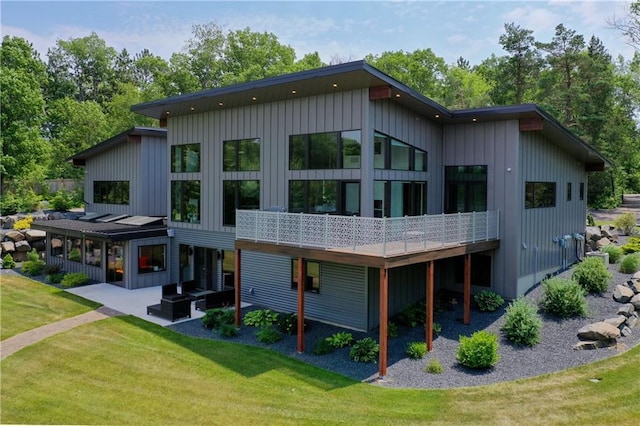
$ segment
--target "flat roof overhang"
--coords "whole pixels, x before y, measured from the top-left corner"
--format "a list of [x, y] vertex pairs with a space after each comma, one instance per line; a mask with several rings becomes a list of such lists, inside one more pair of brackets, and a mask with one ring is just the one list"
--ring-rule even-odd
[[113, 223], [95, 223], [76, 220], [64, 219], [59, 220], [43, 221], [34, 221], [31, 226], [32, 229], [41, 230], [49, 233], [67, 236], [86, 237], [110, 241], [124, 241], [163, 236], [167, 236], [167, 227], [163, 225], [139, 226], [115, 224]]
[[253, 241], [247, 240], [235, 240], [235, 249], [281, 255], [293, 258], [303, 258], [336, 263], [356, 265], [384, 269], [388, 269], [431, 261], [498, 249], [500, 245], [500, 240], [490, 240], [472, 243], [458, 244], [425, 250], [389, 256], [385, 257], [353, 252], [347, 252], [334, 249], [323, 249]]

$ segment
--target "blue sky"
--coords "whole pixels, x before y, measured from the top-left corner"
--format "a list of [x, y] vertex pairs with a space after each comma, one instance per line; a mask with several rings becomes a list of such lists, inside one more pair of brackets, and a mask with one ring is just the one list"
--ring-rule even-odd
[[47, 49], [54, 46], [57, 39], [67, 39], [87, 36], [93, 31], [118, 51], [124, 48], [132, 55], [145, 48], [167, 60], [173, 52], [180, 51], [191, 34], [192, 25], [214, 21], [226, 30], [249, 28], [253, 31], [274, 33], [281, 43], [293, 46], [299, 59], [306, 53], [317, 51], [325, 62], [362, 59], [367, 53], [379, 54], [385, 51], [411, 51], [429, 47], [449, 64], [462, 55], [474, 65], [493, 54], [504, 55], [497, 38], [504, 32], [504, 23], [512, 22], [532, 30], [538, 41], [550, 41], [556, 25], [560, 23], [584, 36], [587, 41], [593, 34], [601, 39], [613, 56], [620, 54], [631, 60], [634, 50], [624, 42], [619, 32], [608, 28], [607, 18], [622, 16], [630, 1], [478, 1], [352, 1], [330, 2], [292, 1], [275, 2], [265, 1], [188, 1], [70, 1], [0, 1], [2, 35], [20, 36], [30, 41], [45, 60]]

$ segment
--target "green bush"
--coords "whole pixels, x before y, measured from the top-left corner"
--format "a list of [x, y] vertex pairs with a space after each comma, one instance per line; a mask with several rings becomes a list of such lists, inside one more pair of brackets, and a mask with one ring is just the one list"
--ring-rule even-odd
[[607, 267], [601, 259], [597, 257], [588, 257], [575, 267], [572, 275], [572, 279], [585, 289], [589, 293], [602, 293], [607, 290], [609, 282], [612, 277], [611, 273], [607, 270]]
[[355, 342], [351, 348], [349, 355], [351, 360], [357, 362], [370, 362], [372, 363], [377, 361], [378, 354], [379, 350], [379, 345], [376, 341], [369, 337], [366, 337]]
[[630, 274], [634, 273], [640, 269], [640, 253], [631, 253], [633, 254], [628, 254], [624, 256], [620, 264], [620, 272]]
[[340, 348], [353, 345], [354, 340], [353, 335], [348, 332], [338, 332], [327, 338], [326, 339], [333, 348]]
[[35, 262], [36, 261], [41, 261], [40, 255], [38, 254], [37, 250], [33, 249], [32, 249], [27, 256], [27, 260]]
[[509, 304], [506, 309], [505, 318], [505, 322], [501, 329], [509, 340], [517, 344], [527, 346], [533, 346], [540, 342], [540, 330], [542, 326], [542, 321], [538, 314], [537, 309], [532, 303], [527, 300], [522, 298], [518, 298]]
[[288, 314], [279, 316], [277, 320], [277, 326], [280, 331], [286, 334], [292, 335], [297, 333], [298, 319], [297, 314], [293, 313]]
[[66, 211], [74, 207], [73, 199], [72, 198], [72, 194], [68, 192], [63, 190], [58, 190], [50, 200], [50, 206], [55, 210], [62, 211]]
[[460, 345], [457, 352], [457, 360], [466, 367], [479, 369], [488, 368], [494, 365], [499, 361], [500, 357], [498, 353], [498, 336], [494, 333], [487, 332], [483, 330], [475, 332], [471, 337], [460, 336]]
[[398, 336], [398, 334], [399, 330], [398, 325], [393, 322], [388, 322], [387, 329], [387, 337], [390, 338], [394, 338]]
[[415, 327], [421, 324], [425, 324], [426, 320], [426, 303], [423, 299], [408, 306], [401, 311], [398, 315], [398, 320], [402, 325], [410, 327]]
[[48, 264], [44, 266], [43, 272], [45, 275], [54, 274], [60, 273], [62, 269], [61, 265], [57, 264]]
[[51, 284], [60, 284], [65, 275], [64, 273], [52, 273], [46, 275], [46, 281]]
[[640, 252], [640, 237], [633, 237], [629, 238], [626, 244], [622, 246], [621, 247], [624, 253], [627, 254], [633, 253]]
[[22, 261], [22, 266], [21, 271], [25, 274], [31, 276], [37, 276], [42, 274], [45, 266], [45, 262], [38, 260], [28, 260], [23, 262]]
[[204, 327], [211, 329], [217, 329], [225, 325], [230, 325], [234, 323], [235, 319], [235, 315], [234, 311], [227, 309], [219, 308], [215, 308], [206, 310], [204, 315], [201, 320]]
[[246, 313], [244, 318], [243, 323], [248, 326], [265, 327], [273, 325], [278, 319], [278, 313], [272, 311], [268, 309], [261, 310], [256, 310]]
[[474, 299], [477, 304], [480, 311], [486, 311], [491, 312], [495, 311], [502, 306], [505, 302], [503, 298], [495, 292], [488, 290], [484, 290], [474, 296]]
[[441, 374], [444, 370], [444, 369], [441, 363], [436, 359], [432, 359], [427, 365], [425, 369], [426, 372], [432, 374]]
[[585, 289], [573, 280], [568, 280], [556, 277], [550, 279], [544, 280], [542, 284], [543, 288], [543, 294], [540, 303], [541, 308], [547, 312], [560, 318], [579, 317], [583, 317], [587, 315], [587, 303], [585, 297]]
[[595, 226], [595, 222], [594, 218], [592, 214], [587, 214], [586, 218], [586, 222], [587, 226]]
[[16, 262], [14, 261], [13, 256], [9, 253], [3, 257], [3, 268], [6, 269], [12, 269], [16, 266]]
[[74, 273], [69, 273], [65, 274], [60, 284], [64, 288], [70, 288], [79, 286], [87, 284], [89, 281], [88, 275], [82, 272], [76, 272]]
[[271, 344], [276, 342], [282, 339], [281, 333], [275, 328], [271, 325], [267, 325], [255, 333], [256, 337], [259, 342], [267, 344]]
[[322, 339], [319, 339], [315, 341], [313, 352], [316, 355], [325, 355], [330, 353], [334, 351], [334, 348], [326, 338]]
[[218, 332], [222, 337], [229, 338], [235, 337], [238, 333], [238, 331], [234, 324], [223, 324], [218, 328]]
[[422, 342], [411, 342], [407, 344], [406, 351], [407, 356], [412, 360], [418, 360], [423, 358], [427, 351], [427, 347], [426, 343]]
[[622, 256], [623, 255], [623, 251], [621, 247], [612, 244], [606, 246], [601, 249], [602, 252], [607, 253], [608, 253], [609, 257], [609, 262], [610, 264], [614, 264], [618, 262]]
[[623, 235], [633, 235], [636, 231], [635, 226], [636, 228], [636, 218], [634, 212], [627, 212], [617, 217], [614, 222], [614, 226], [619, 230], [620, 230]]
[[33, 212], [39, 208], [41, 199], [32, 189], [20, 188], [18, 190], [12, 191], [5, 191], [0, 198], [0, 214], [4, 215]]

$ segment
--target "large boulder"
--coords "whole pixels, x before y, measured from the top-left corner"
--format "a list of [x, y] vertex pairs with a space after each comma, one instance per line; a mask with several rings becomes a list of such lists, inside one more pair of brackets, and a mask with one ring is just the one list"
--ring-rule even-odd
[[601, 238], [601, 239], [597, 241], [597, 245], [599, 249], [600, 249], [612, 244], [610, 240], [607, 238]]
[[19, 241], [15, 242], [15, 251], [18, 252], [29, 252], [31, 251], [31, 247], [29, 243], [25, 240], [26, 241]]
[[633, 316], [629, 316], [625, 321], [626, 326], [630, 328], [631, 329], [635, 328], [638, 325], [639, 321], [637, 316], [631, 315]]
[[624, 315], [625, 317], [629, 317], [635, 312], [635, 308], [633, 304], [629, 303], [627, 303], [620, 306], [619, 307], [616, 314], [619, 315]]
[[614, 338], [610, 340], [595, 340], [581, 341], [574, 345], [573, 350], [591, 350], [608, 347], [615, 346], [617, 342]]
[[640, 279], [634, 279], [627, 281], [627, 286], [636, 294], [640, 293]]
[[640, 310], [640, 294], [635, 294], [629, 302], [633, 305], [636, 310]]
[[623, 315], [618, 315], [618, 316], [610, 318], [604, 320], [604, 322], [608, 323], [618, 328], [620, 328], [621, 323], [622, 324], [626, 322], [627, 317]]
[[24, 232], [27, 241], [31, 243], [31, 242], [40, 240], [44, 240], [46, 237], [46, 233], [47, 232], [39, 230], [29, 229]]
[[628, 303], [634, 295], [634, 291], [625, 285], [617, 285], [613, 293], [613, 299], [620, 303]]
[[640, 280], [640, 271], [636, 272], [632, 277], [632, 279], [636, 280]]
[[15, 242], [22, 241], [26, 239], [25, 235], [22, 232], [14, 230], [10, 230], [5, 234], [5, 238], [11, 241]]
[[607, 340], [616, 339], [620, 337], [620, 330], [616, 327], [604, 321], [599, 322], [590, 324], [579, 329], [577, 335], [580, 340]]
[[12, 241], [4, 241], [0, 243], [0, 244], [2, 251], [3, 254], [10, 253], [12, 253], [11, 254], [15, 252], [15, 243]]

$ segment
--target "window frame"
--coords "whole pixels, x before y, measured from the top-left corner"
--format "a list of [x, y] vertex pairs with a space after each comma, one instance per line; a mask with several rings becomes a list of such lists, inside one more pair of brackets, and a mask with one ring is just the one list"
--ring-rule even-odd
[[[227, 172], [240, 171], [260, 171], [261, 165], [261, 138], [246, 138], [244, 139], [227, 140], [223, 141], [223, 171]], [[258, 145], [257, 162], [255, 168], [250, 167], [243, 167], [243, 162], [241, 156], [242, 152], [242, 146], [248, 143], [252, 143]], [[228, 152], [233, 157], [228, 159]], [[250, 164], [254, 163], [255, 159], [249, 162]], [[231, 147], [228, 150], [227, 147]]]
[[[548, 181], [525, 181], [525, 209], [548, 208], [556, 207], [557, 203], [557, 183]], [[552, 195], [547, 195], [547, 190], [549, 190]]]
[[93, 181], [93, 203], [98, 204], [130, 205], [130, 181]]
[[[172, 173], [199, 173], [201, 170], [201, 143], [192, 143], [188, 144], [171, 145], [170, 169]], [[192, 163], [189, 159], [189, 155], [192, 151], [197, 154], [197, 167], [193, 169], [188, 168]]]
[[[321, 288], [321, 266], [319, 261], [313, 260], [304, 259], [305, 265], [306, 280], [305, 281], [305, 292], [309, 293], [320, 294]], [[291, 260], [291, 289], [297, 291], [298, 287], [298, 281], [297, 277], [298, 271], [297, 265], [298, 259], [293, 257]], [[312, 268], [309, 267], [309, 264], [313, 264], [317, 265], [317, 277], [308, 274]], [[312, 270], [316, 270], [315, 266]], [[316, 277], [317, 279], [317, 285], [316, 282]], [[311, 278], [311, 281], [308, 280]]]
[[[411, 144], [378, 131], [374, 131], [374, 169], [381, 170], [395, 170], [425, 172], [428, 172], [428, 152]], [[398, 168], [393, 165], [398, 164], [394, 158], [394, 154], [399, 152], [397, 147], [394, 151], [394, 146], [408, 149], [407, 168]], [[422, 169], [417, 168], [417, 159], [420, 155], [423, 159], [422, 164]], [[378, 154], [382, 158], [375, 158]]]
[[[142, 245], [138, 246], [138, 263], [137, 274], [144, 274], [156, 272], [162, 272], [166, 271], [167, 257], [167, 244], [154, 244], [152, 245]], [[150, 259], [150, 265], [145, 261], [143, 267], [143, 262], [140, 261], [144, 258]], [[143, 253], [143, 250], [150, 250], [150, 253]], [[161, 251], [161, 254], [156, 252]]]
[[[349, 169], [361, 169], [362, 141], [362, 133], [361, 129], [352, 129], [337, 131], [290, 135], [289, 138], [289, 170], [326, 170]], [[319, 146], [315, 148], [314, 147], [314, 142], [320, 144], [320, 140], [315, 140], [326, 136], [333, 137], [335, 145], [331, 145], [330, 154], [326, 158], [329, 163], [325, 164], [314, 163], [326, 150]], [[359, 146], [358, 154], [350, 154], [349, 157], [360, 156], [359, 160], [345, 166], [346, 148]], [[356, 141], [356, 138], [350, 138], [351, 135], [355, 136], [357, 132], [357, 143], [347, 142], [346, 141]], [[312, 155], [314, 149], [317, 151], [317, 155]]]
[[[488, 165], [482, 164], [476, 165], [455, 165], [445, 166], [444, 181], [444, 212], [448, 214], [478, 211], [487, 211], [488, 205], [488, 187], [487, 183], [488, 175]], [[461, 212], [457, 207], [460, 203], [456, 202], [456, 208], [452, 208], [452, 186], [456, 186], [456, 201], [458, 200], [458, 189], [463, 188], [464, 203], [464, 207]], [[474, 196], [480, 188], [480, 192], [484, 199], [480, 208], [476, 209], [475, 198]], [[474, 176], [480, 176], [480, 179], [473, 179]], [[456, 169], [455, 174], [452, 169]]]
[[[192, 223], [197, 224], [201, 222], [201, 198], [201, 180], [171, 180], [171, 221], [176, 222]], [[195, 187], [197, 183], [197, 199], [193, 198], [188, 198], [190, 194], [195, 193]], [[192, 188], [188, 188], [184, 186], [195, 186]], [[178, 196], [180, 201], [178, 204]]]
[[[259, 179], [248, 179], [244, 180], [223, 180], [223, 203], [222, 226], [236, 227], [235, 219], [236, 219], [235, 211], [238, 209], [245, 210], [253, 210], [251, 209], [259, 210], [261, 205], [261, 183]], [[248, 207], [241, 203], [241, 185], [253, 182], [257, 183], [257, 191], [258, 195], [257, 204], [254, 208]], [[233, 187], [233, 208], [231, 210], [227, 204], [230, 198], [227, 192], [227, 187]]]
[[[304, 180], [293, 179], [289, 180], [288, 195], [288, 211], [295, 213], [320, 214], [342, 215], [355, 216], [360, 216], [361, 212], [361, 182], [357, 180], [314, 179]], [[325, 183], [330, 183], [335, 186], [335, 210], [328, 210], [318, 211], [312, 208], [311, 204], [312, 184], [318, 184], [324, 187]], [[344, 210], [349, 203], [346, 201], [347, 190], [347, 185], [358, 184], [358, 212]], [[292, 186], [299, 185], [303, 186], [295, 191], [301, 191], [302, 195], [302, 202], [293, 206], [292, 202], [297, 200], [292, 195]], [[301, 205], [301, 207], [296, 206]]]

